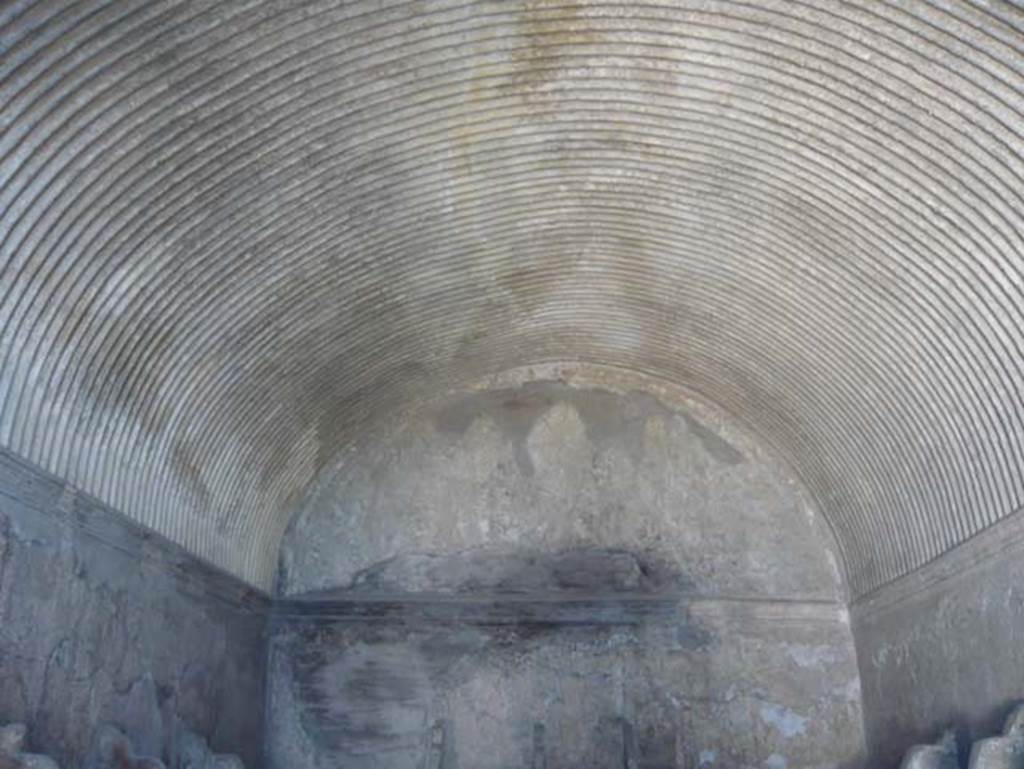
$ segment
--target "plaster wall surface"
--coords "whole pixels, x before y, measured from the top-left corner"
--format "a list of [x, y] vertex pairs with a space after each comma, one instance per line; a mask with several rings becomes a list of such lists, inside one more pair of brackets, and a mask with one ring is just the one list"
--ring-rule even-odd
[[98, 725], [110, 723], [125, 731], [139, 755], [163, 757], [170, 769], [194, 766], [197, 739], [206, 740], [215, 751], [239, 754], [250, 769], [260, 767], [264, 685], [264, 633], [267, 599], [237, 580], [201, 562], [184, 550], [8, 453], [0, 451], [0, 723], [27, 723], [31, 750], [52, 755], [63, 769], [82, 768]]
[[851, 611], [862, 683], [866, 734], [874, 768], [898, 767], [901, 754], [910, 744], [935, 740], [946, 727], [957, 731], [964, 766], [971, 742], [999, 733], [1011, 705], [1024, 699], [1024, 516], [1020, 511], [924, 568], [856, 603]]
[[[672, 576], [677, 585], [704, 595], [839, 600], [843, 593], [828, 531], [787, 471], [718, 411], [657, 380], [597, 366], [548, 366], [518, 369], [396, 417], [350, 449], [339, 465], [320, 480], [291, 526], [283, 547], [279, 591], [286, 595], [344, 587], [390, 591], [448, 591], [466, 576], [443, 576], [435, 564], [499, 555], [525, 556], [583, 548], [618, 548]], [[373, 587], [383, 564], [389, 581]]]
[[269, 704], [268, 764], [275, 769], [538, 769], [664, 769], [760, 767], [771, 769], [858, 767], [863, 749], [859, 685], [849, 631], [835, 607], [680, 601], [639, 608], [623, 597], [580, 605], [533, 601], [504, 602], [493, 599], [456, 607], [393, 605], [393, 615], [366, 620], [381, 608], [337, 603], [313, 618], [293, 606], [272, 634]]
[[556, 379], [531, 380], [538, 370], [516, 372], [397, 417], [356, 449], [318, 485], [286, 537], [270, 651], [268, 761], [275, 769], [440, 767], [470, 769], [509, 767], [831, 767], [855, 764], [863, 748], [856, 662], [828, 540], [796, 485], [773, 460], [717, 413], [675, 392], [624, 374], [569, 368]]

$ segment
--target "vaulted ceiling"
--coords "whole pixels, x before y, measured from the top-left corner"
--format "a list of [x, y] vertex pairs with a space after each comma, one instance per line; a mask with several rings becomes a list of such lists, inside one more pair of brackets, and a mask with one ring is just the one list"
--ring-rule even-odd
[[810, 491], [835, 531], [853, 595], [863, 595], [935, 557], [1019, 507], [1024, 487], [1024, 10], [1006, 0], [570, 2], [566, 0], [320, 0], [13, 0], [0, 13], [0, 443], [259, 586], [271, 585], [281, 533], [312, 480], [375, 416], [487, 374], [534, 362], [577, 361], [622, 367], [669, 379], [716, 402], [786, 458]]

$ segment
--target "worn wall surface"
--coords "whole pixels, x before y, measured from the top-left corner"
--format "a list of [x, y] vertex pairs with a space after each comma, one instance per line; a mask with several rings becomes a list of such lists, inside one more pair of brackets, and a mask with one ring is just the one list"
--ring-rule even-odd
[[621, 374], [570, 369], [555, 379], [530, 380], [538, 371], [518, 371], [393, 420], [393, 424], [356, 448], [317, 488], [286, 537], [271, 649], [268, 761], [278, 769], [324, 768], [486, 767], [824, 767], [855, 763], [861, 749], [860, 701], [855, 658], [828, 539], [785, 472], [721, 416], [671, 390]]
[[269, 764], [276, 769], [540, 769], [660, 769], [696, 767], [832, 768], [856, 765], [862, 747], [859, 686], [848, 629], [834, 606], [803, 606], [717, 602], [661, 602], [607, 597], [600, 601], [461, 600], [452, 604], [393, 603], [384, 608], [340, 601], [312, 607], [303, 604], [284, 608], [271, 644]]
[[238, 753], [249, 768], [260, 767], [264, 684], [263, 634], [268, 599], [109, 509], [7, 453], [0, 453], [0, 723], [23, 722], [29, 726], [29, 748], [52, 755], [64, 769], [76, 769], [83, 764], [98, 724], [112, 723], [126, 732], [142, 755], [163, 756], [171, 769], [183, 769], [202, 754], [200, 739], [218, 752]]
[[[654, 379], [582, 365], [518, 369], [394, 419], [351, 449], [340, 465], [322, 479], [293, 523], [283, 547], [280, 593], [291, 594], [364, 584], [387, 559], [419, 560], [476, 553], [548, 553], [582, 547], [617, 548], [661, 565], [695, 593], [837, 600], [840, 588], [828, 537], [793, 479], [774, 460], [719, 413]], [[440, 589], [454, 578], [422, 574], [409, 563], [400, 582], [384, 587], [406, 591]]]
[[934, 740], [947, 726], [957, 730], [964, 762], [971, 741], [999, 733], [1012, 703], [1024, 700], [1024, 514], [1019, 512], [920, 571], [858, 602], [851, 611], [862, 680], [867, 739], [874, 759], [871, 765], [883, 769], [897, 766], [901, 752], [914, 742]]

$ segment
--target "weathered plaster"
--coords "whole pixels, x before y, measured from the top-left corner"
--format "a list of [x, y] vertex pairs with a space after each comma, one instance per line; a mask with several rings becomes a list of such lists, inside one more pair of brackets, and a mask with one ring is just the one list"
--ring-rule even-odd
[[1024, 513], [1017, 513], [921, 570], [857, 602], [852, 609], [852, 622], [862, 682], [867, 741], [875, 768], [897, 767], [901, 753], [914, 743], [934, 741], [948, 727], [956, 731], [964, 763], [972, 742], [1000, 733], [1008, 710], [1024, 696]]
[[379, 769], [541, 767], [549, 769], [646, 767], [854, 767], [862, 754], [859, 683], [838, 573], [828, 555], [831, 544], [795, 483], [778, 463], [722, 415], [675, 390], [632, 375], [576, 369], [557, 379], [530, 380], [538, 371], [512, 372], [395, 418], [361, 442], [318, 485], [287, 533], [271, 644], [268, 759], [272, 767]]
[[240, 754], [250, 769], [262, 766], [264, 670], [263, 633], [268, 600], [237, 580], [201, 562], [187, 552], [5, 452], [0, 452], [0, 723], [26, 723], [29, 749], [53, 756], [62, 769], [81, 768], [100, 726], [113, 723], [125, 732], [139, 755], [162, 757], [170, 769], [186, 769], [198, 754], [198, 741], [207, 740], [219, 752]]
[[[842, 595], [830, 537], [792, 477], [768, 453], [721, 414], [668, 385], [628, 373], [578, 367], [521, 370], [488, 381], [482, 389], [450, 396], [397, 416], [352, 447], [340, 464], [323, 477], [296, 517], [283, 544], [280, 590], [284, 595], [345, 586], [357, 587], [372, 577], [375, 566], [393, 558], [391, 590], [445, 590], [443, 575], [429, 574], [432, 560], [448, 564], [491, 559], [489, 569], [501, 570], [496, 556], [520, 557], [585, 548], [611, 548], [630, 553], [702, 594], [837, 599]], [[530, 380], [537, 376], [559, 375], [558, 380]]]
[[[435, 726], [444, 729], [444, 769], [498, 769], [533, 766], [534, 730], [541, 726], [545, 735], [543, 755], [548, 769], [601, 769], [689, 767], [786, 767], [793, 769], [858, 766], [862, 751], [859, 685], [849, 632], [836, 607], [753, 606], [726, 602], [669, 604], [637, 616], [610, 600], [616, 616], [582, 617], [547, 606], [541, 622], [528, 622], [493, 597], [482, 606], [430, 621], [410, 609], [384, 619], [349, 613], [343, 605], [301, 614], [298, 607], [282, 607], [271, 642], [268, 761], [273, 768], [419, 769], [428, 754]], [[794, 644], [827, 647], [837, 659], [829, 664], [799, 664], [788, 653]]]

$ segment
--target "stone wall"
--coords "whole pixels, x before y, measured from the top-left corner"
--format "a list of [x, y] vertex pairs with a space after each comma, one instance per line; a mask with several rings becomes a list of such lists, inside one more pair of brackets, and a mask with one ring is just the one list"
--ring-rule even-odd
[[19, 721], [28, 725], [28, 749], [52, 755], [64, 769], [81, 767], [99, 724], [114, 724], [126, 732], [140, 755], [162, 756], [170, 768], [185, 767], [206, 741], [219, 752], [240, 754], [249, 768], [261, 766], [266, 598], [84, 495], [5, 452], [0, 452], [0, 724]]
[[965, 766], [970, 743], [999, 732], [1010, 708], [1024, 698], [1024, 515], [1020, 511], [943, 556], [917, 572], [871, 594], [851, 607], [863, 692], [866, 732], [873, 768], [898, 767], [901, 754], [913, 743], [934, 741], [947, 727], [955, 730]]
[[701, 601], [695, 603], [606, 597], [600, 601], [461, 600], [450, 603], [395, 602], [386, 606], [338, 601], [311, 606], [298, 602], [281, 606], [271, 651], [269, 765], [278, 769], [520, 769], [661, 769], [695, 767], [854, 767], [861, 752], [860, 695], [848, 629], [834, 606]]
[[721, 415], [654, 383], [623, 375], [562, 372], [558, 379], [529, 380], [535, 372], [518, 372], [401, 416], [356, 447], [310, 496], [286, 537], [270, 651], [268, 761], [274, 769], [413, 769], [692, 767], [766, 766], [772, 769], [855, 765], [862, 751], [860, 697], [854, 652], [828, 537], [787, 473]]

